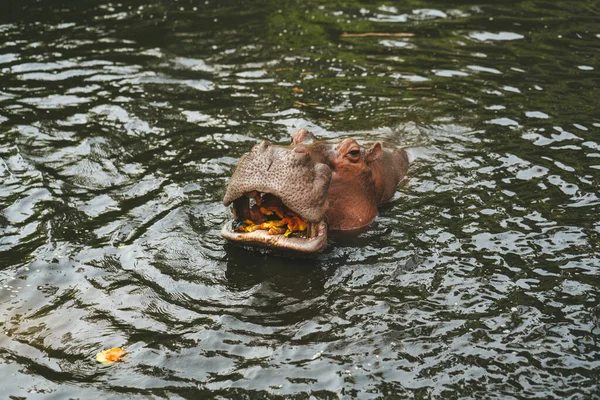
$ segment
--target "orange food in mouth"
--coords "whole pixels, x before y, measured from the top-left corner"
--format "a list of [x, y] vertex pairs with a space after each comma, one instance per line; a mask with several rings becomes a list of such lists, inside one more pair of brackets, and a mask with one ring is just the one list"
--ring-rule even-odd
[[242, 232], [253, 232], [257, 230], [267, 230], [270, 235], [281, 234], [287, 237], [294, 233], [305, 232], [307, 229], [308, 224], [296, 215], [287, 215], [281, 207], [275, 206], [269, 206], [267, 207], [260, 207], [260, 211], [264, 216], [273, 218], [259, 224], [254, 223], [254, 221], [247, 219], [242, 223], [235, 227], [235, 231]]
[[260, 210], [263, 215], [270, 216], [276, 214], [279, 218], [283, 219], [284, 217], [284, 213], [282, 209], [280, 207], [276, 206], [272, 206], [268, 207], [260, 207]]

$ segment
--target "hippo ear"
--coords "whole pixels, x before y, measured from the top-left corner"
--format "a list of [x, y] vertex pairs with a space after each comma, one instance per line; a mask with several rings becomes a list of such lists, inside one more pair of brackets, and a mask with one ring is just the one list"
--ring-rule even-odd
[[369, 164], [380, 158], [383, 152], [381, 143], [379, 142], [375, 142], [371, 147], [371, 148], [366, 151], [365, 156], [365, 161]]

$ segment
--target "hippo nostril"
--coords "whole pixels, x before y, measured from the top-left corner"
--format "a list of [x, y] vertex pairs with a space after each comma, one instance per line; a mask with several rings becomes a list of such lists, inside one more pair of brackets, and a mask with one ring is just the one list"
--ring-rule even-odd
[[257, 149], [259, 152], [263, 152], [272, 145], [267, 141], [265, 140], [259, 144]]
[[315, 139], [315, 137], [313, 133], [304, 128], [302, 128], [292, 135], [292, 144], [296, 145], [297, 144], [303, 143], [308, 144], [312, 143]]

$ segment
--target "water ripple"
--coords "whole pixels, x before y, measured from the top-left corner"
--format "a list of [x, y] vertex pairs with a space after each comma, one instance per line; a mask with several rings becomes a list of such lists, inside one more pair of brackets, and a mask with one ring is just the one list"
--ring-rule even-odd
[[[137, 0], [127, 4], [100, 2], [83, 6], [17, 5], [0, 17], [0, 104], [0, 287], [1, 305], [0, 374], [12, 377], [2, 390], [10, 397], [102, 398], [197, 397], [433, 398], [482, 397], [583, 399], [596, 396], [600, 328], [598, 304], [598, 243], [600, 236], [598, 176], [600, 150], [596, 107], [595, 12], [586, 2], [455, 5], [447, 9], [428, 1], [389, 5], [307, 3], [285, 8], [268, 2], [260, 7], [222, 2], [148, 4]], [[326, 252], [309, 260], [246, 251], [224, 242], [218, 233], [230, 211], [221, 203], [224, 187], [240, 156], [264, 139], [285, 146], [290, 134], [302, 126], [333, 142], [345, 137], [407, 148], [412, 162], [408, 178], [368, 231], [354, 236], [332, 235]], [[96, 352], [119, 345], [128, 351], [125, 361], [108, 367], [94, 362]]]

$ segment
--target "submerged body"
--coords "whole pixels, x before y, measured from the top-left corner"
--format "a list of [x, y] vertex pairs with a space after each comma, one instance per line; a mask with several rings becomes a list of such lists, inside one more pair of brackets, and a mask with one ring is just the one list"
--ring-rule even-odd
[[386, 149], [378, 142], [367, 148], [361, 146], [353, 139], [347, 138], [338, 143], [321, 142], [309, 131], [303, 128], [292, 135], [292, 144], [286, 147], [274, 146], [265, 141], [255, 146], [241, 158], [228, 186], [223, 202], [227, 206], [233, 203], [234, 220], [226, 223], [222, 230], [222, 235], [232, 241], [245, 244], [306, 253], [320, 252], [326, 247], [327, 230], [344, 231], [359, 229], [371, 223], [377, 214], [377, 206], [391, 199], [399, 182], [405, 177], [408, 167], [408, 157], [403, 149]]

